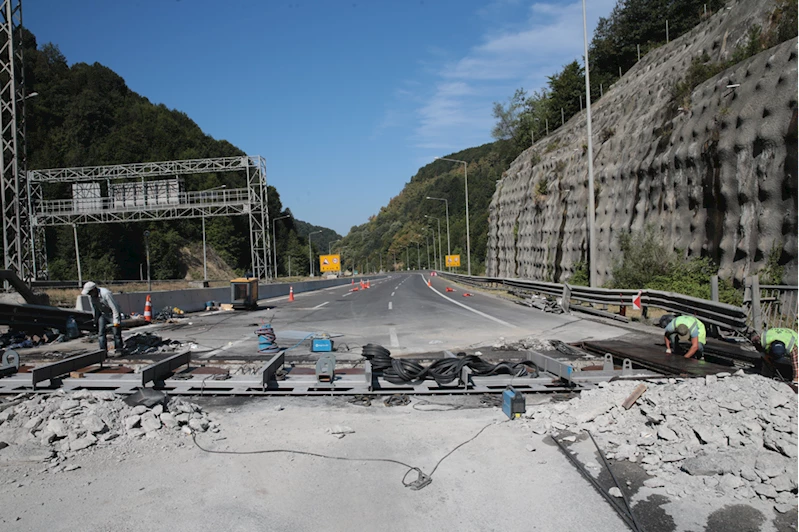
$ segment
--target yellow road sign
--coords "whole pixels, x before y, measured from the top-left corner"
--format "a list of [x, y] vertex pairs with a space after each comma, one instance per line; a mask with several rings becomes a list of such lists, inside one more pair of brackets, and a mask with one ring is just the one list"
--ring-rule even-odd
[[337, 272], [341, 270], [340, 259], [340, 255], [336, 254], [334, 255], [320, 255], [320, 272]]
[[446, 258], [445, 263], [446, 267], [460, 267], [460, 255], [447, 255]]

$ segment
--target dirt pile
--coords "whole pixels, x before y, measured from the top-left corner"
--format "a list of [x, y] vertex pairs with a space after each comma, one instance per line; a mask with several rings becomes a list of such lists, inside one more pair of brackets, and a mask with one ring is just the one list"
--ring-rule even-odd
[[525, 417], [532, 420], [528, 425], [535, 434], [590, 431], [604, 448], [609, 459], [639, 463], [651, 477], [643, 483], [646, 488], [679, 497], [703, 497], [723, 503], [733, 499], [749, 500], [756, 499], [773, 504], [777, 511], [784, 512], [797, 507], [797, 396], [787, 385], [758, 376], [748, 376], [740, 372], [735, 375], [723, 374], [702, 379], [682, 380], [669, 379], [658, 383], [647, 383], [648, 389], [629, 411], [620, 406], [639, 382], [603, 383], [600, 388], [582, 393], [578, 398], [565, 402], [540, 405], [527, 410]]
[[219, 424], [208, 417], [198, 405], [179, 399], [166, 400], [149, 408], [143, 405], [130, 406], [124, 402], [122, 397], [110, 392], [77, 391], [72, 393], [57, 392], [50, 395], [19, 396], [0, 404], [0, 461], [49, 462], [48, 468], [62, 470], [70, 468], [64, 462], [78, 453], [87, 452], [98, 446], [123, 444], [138, 438], [168, 438], [193, 432], [219, 432]]

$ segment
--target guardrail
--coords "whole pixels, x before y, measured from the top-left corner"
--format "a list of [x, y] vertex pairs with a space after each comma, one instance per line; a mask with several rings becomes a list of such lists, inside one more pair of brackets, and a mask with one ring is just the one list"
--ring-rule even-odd
[[[582, 303], [606, 305], [632, 306], [633, 298], [638, 295], [638, 290], [596, 288], [530, 280], [472, 276], [442, 272], [437, 273], [442, 277], [449, 278], [455, 281], [474, 286], [501, 287], [519, 289], [560, 299], [559, 304], [567, 312], [573, 303]], [[742, 333], [748, 329], [748, 316], [745, 308], [670, 292], [665, 292], [654, 290], [642, 290], [641, 302], [643, 308], [650, 307], [658, 308], [671, 313], [697, 316], [703, 323]]]

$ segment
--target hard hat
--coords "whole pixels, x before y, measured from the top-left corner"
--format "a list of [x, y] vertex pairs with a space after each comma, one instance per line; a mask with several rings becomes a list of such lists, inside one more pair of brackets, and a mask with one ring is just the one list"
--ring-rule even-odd
[[686, 341], [690, 339], [690, 330], [686, 324], [681, 324], [676, 327], [676, 331], [680, 339], [681, 340]]
[[92, 282], [93, 281], [89, 281], [84, 284], [82, 291], [82, 295], [89, 295], [89, 293], [97, 287], [96, 283]]
[[781, 358], [786, 356], [787, 352], [786, 347], [784, 343], [780, 341], [775, 341], [771, 343], [769, 348], [769, 352], [773, 357], [777, 358]]

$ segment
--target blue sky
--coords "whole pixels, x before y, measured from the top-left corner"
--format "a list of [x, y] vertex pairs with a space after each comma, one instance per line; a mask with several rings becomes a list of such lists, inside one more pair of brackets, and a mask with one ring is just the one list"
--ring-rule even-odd
[[[531, 92], [545, 86], [546, 78], [571, 60], [583, 57], [582, 6], [576, 1], [366, 0], [343, 1], [191, 0], [24, 0], [23, 21], [41, 43], [55, 42], [70, 62], [100, 62], [122, 75], [130, 88], [151, 100], [187, 113], [208, 135], [229, 141], [249, 154], [266, 157], [268, 179], [297, 218], [346, 233], [352, 225], [363, 223], [396, 196], [420, 167], [440, 156], [491, 141], [492, 101], [506, 101], [519, 86]], [[616, 0], [588, 0], [589, 36], [600, 16], [608, 16]]]

